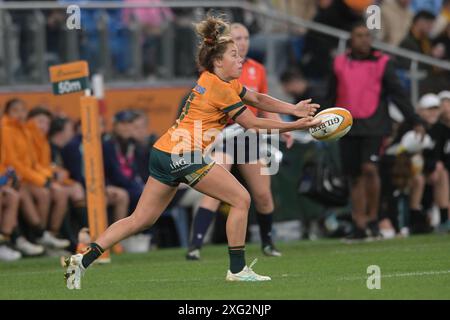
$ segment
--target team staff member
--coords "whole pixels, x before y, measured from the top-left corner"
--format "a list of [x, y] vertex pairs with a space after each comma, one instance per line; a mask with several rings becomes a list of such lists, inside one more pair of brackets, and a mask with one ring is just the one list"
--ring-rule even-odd
[[[249, 194], [229, 172], [221, 166], [208, 161], [201, 156], [204, 150], [212, 140], [199, 139], [195, 140], [194, 130], [198, 130], [197, 125], [201, 123], [201, 137], [212, 131], [221, 131], [230, 117], [247, 129], [255, 129], [279, 130], [283, 132], [308, 128], [319, 124], [320, 120], [310, 117], [315, 113], [317, 106], [306, 103], [294, 105], [277, 100], [269, 96], [245, 89], [238, 80], [242, 70], [242, 59], [239, 55], [237, 47], [230, 35], [229, 25], [219, 18], [209, 17], [197, 25], [197, 31], [202, 40], [197, 57], [199, 66], [204, 70], [191, 94], [179, 119], [155, 144], [150, 158], [150, 176], [135, 211], [129, 216], [113, 224], [91, 244], [85, 253], [72, 256], [66, 259], [66, 284], [69, 289], [80, 288], [82, 275], [87, 267], [107, 249], [123, 239], [153, 225], [174, 196], [180, 183], [186, 183], [198, 191], [227, 203], [231, 206], [226, 229], [229, 247], [230, 267], [226, 276], [227, 281], [268, 281], [270, 277], [258, 275], [251, 268], [246, 266], [245, 255], [245, 239], [250, 198]], [[250, 104], [266, 111], [292, 114], [302, 118], [294, 122], [286, 122], [257, 118], [244, 106], [244, 102]], [[191, 161], [199, 155], [200, 161]]]
[[352, 215], [356, 228], [350, 239], [363, 239], [369, 235], [378, 236], [378, 216], [380, 192], [380, 181], [378, 169], [378, 162], [383, 140], [391, 131], [391, 121], [388, 111], [388, 97], [392, 100], [402, 112], [407, 122], [414, 126], [417, 131], [424, 135], [425, 130], [419, 118], [415, 113], [411, 104], [395, 73], [395, 67], [389, 56], [372, 49], [372, 38], [366, 25], [364, 21], [354, 25], [351, 31], [350, 46], [349, 51], [336, 57], [333, 66], [333, 74], [326, 105], [346, 108], [351, 112], [354, 119], [353, 127], [348, 134], [339, 140], [344, 173], [348, 176], [351, 184], [351, 195]]

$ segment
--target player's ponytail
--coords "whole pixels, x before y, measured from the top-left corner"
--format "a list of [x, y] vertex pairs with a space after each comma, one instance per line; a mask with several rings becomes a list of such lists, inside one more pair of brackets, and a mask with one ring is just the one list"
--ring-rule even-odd
[[214, 66], [214, 61], [221, 58], [226, 50], [228, 44], [233, 42], [230, 32], [230, 24], [220, 17], [216, 17], [208, 15], [206, 19], [195, 25], [197, 33], [201, 39], [197, 57], [197, 63], [200, 70], [205, 70], [213, 72]]

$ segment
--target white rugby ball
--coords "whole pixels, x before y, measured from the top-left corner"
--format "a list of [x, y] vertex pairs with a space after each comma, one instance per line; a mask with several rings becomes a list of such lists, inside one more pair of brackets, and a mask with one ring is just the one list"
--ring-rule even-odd
[[347, 110], [343, 108], [335, 107], [324, 110], [317, 114], [314, 118], [319, 118], [323, 121], [321, 124], [314, 127], [309, 128], [310, 135], [316, 139], [322, 141], [331, 141], [336, 140], [342, 137], [349, 132], [351, 128], [353, 123], [353, 119], [351, 113]]

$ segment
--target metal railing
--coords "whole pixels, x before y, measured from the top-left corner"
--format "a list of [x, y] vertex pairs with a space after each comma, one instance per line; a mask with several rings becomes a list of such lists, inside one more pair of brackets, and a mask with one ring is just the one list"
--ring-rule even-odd
[[[168, 0], [160, 3], [135, 3], [100, 1], [79, 2], [74, 3], [82, 9], [102, 9], [165, 8], [203, 8], [207, 7], [222, 8], [239, 8], [264, 18], [271, 22], [276, 21], [310, 30], [333, 37], [338, 39], [338, 52], [344, 52], [350, 33], [321, 24], [296, 17], [265, 7], [243, 1], [172, 1]], [[436, 59], [428, 56], [410, 51], [375, 40], [372, 47], [392, 55], [410, 60], [409, 76], [411, 80], [411, 100], [416, 103], [418, 96], [418, 81], [423, 77], [423, 73], [419, 68], [419, 64], [429, 65], [450, 71], [450, 62]], [[65, 3], [44, 1], [28, 2], [15, 1], [0, 3], [0, 13], [3, 17], [0, 27], [8, 23], [8, 17], [2, 14], [5, 10], [56, 9], [66, 9], [71, 3]], [[166, 32], [162, 46], [162, 59], [164, 75], [167, 79], [173, 76], [173, 46], [170, 27]], [[131, 53], [132, 59], [131, 75], [138, 78], [141, 74], [142, 62], [141, 52], [134, 47]], [[266, 64], [269, 74], [276, 68], [276, 62], [273, 54], [275, 43], [271, 38], [267, 36], [267, 57]], [[0, 53], [0, 59], [12, 56], [11, 49], [4, 45], [9, 33], [14, 33], [14, 28], [2, 28], [3, 32], [0, 31], [0, 39], [3, 49]], [[102, 40], [100, 49], [101, 55], [105, 55], [106, 59], [101, 59], [102, 68], [106, 73], [110, 68], [110, 56], [108, 46], [101, 45], [108, 42]], [[131, 43], [138, 44], [139, 23], [131, 20]], [[76, 59], [78, 55], [72, 41], [66, 39], [67, 45], [72, 47], [66, 49], [68, 60]], [[42, 65], [37, 62], [35, 78], [43, 80], [37, 74], [42, 71]], [[38, 61], [42, 55], [42, 48], [36, 45]], [[12, 71], [8, 69], [5, 71], [0, 70], [0, 79], [2, 74], [7, 74]], [[100, 34], [107, 39], [107, 30]], [[74, 37], [72, 32], [66, 34]], [[106, 26], [104, 21], [99, 24]], [[0, 61], [0, 67], [5, 64]]]

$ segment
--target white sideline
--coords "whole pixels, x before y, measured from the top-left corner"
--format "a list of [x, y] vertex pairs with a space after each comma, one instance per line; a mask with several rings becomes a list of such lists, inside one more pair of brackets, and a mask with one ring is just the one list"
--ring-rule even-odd
[[[381, 278], [385, 278], [404, 277], [411, 277], [426, 276], [430, 276], [446, 274], [450, 274], [450, 270], [444, 270], [440, 271], [427, 271], [415, 272], [399, 273], [387, 274], [385, 275], [381, 273]], [[339, 281], [353, 281], [358, 280], [367, 279], [367, 275], [366, 276], [344, 277], [336, 279]]]

